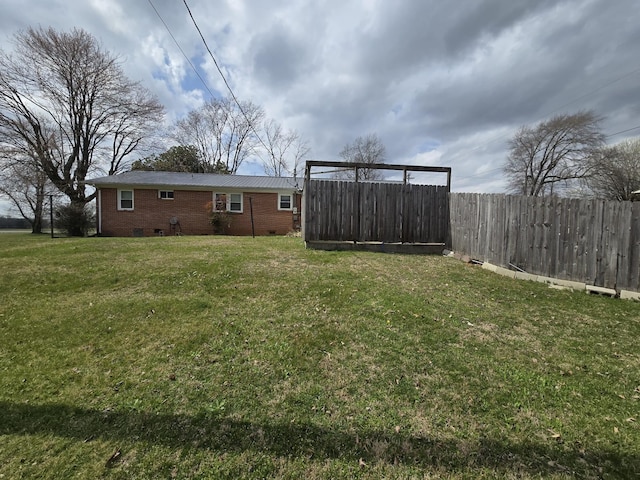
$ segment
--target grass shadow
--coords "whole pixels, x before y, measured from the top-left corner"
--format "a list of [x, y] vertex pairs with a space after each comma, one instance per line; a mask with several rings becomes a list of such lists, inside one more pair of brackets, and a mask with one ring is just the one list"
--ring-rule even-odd
[[338, 459], [357, 462], [362, 460], [369, 464], [382, 463], [420, 467], [436, 467], [453, 472], [478, 468], [487, 468], [499, 472], [525, 473], [543, 476], [560, 473], [597, 478], [603, 475], [626, 478], [640, 472], [640, 453], [631, 454], [609, 450], [592, 451], [553, 443], [545, 444], [531, 440], [515, 443], [489, 438], [475, 440], [434, 438], [376, 431], [344, 431], [308, 424], [282, 423], [259, 423], [205, 415], [194, 416], [157, 414], [132, 411], [99, 411], [58, 404], [31, 405], [0, 401], [0, 435], [19, 435], [46, 434], [88, 442], [94, 439], [100, 439], [121, 442], [142, 442], [174, 448], [186, 447], [219, 452], [235, 452], [252, 451], [280, 457], [299, 457], [309, 459]]

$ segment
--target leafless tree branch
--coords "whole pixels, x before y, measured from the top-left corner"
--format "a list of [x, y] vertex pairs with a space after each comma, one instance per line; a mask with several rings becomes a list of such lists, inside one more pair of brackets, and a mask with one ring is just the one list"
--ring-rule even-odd
[[[382, 141], [377, 134], [367, 134], [369, 135], [357, 137], [353, 142], [344, 146], [340, 153], [341, 158], [346, 162], [367, 164], [382, 163], [386, 156], [386, 149]], [[382, 180], [382, 170], [376, 169], [359, 168], [357, 172], [351, 169], [336, 173], [334, 177], [359, 180]]]
[[566, 114], [556, 116], [533, 127], [522, 126], [509, 142], [510, 153], [503, 169], [507, 177], [509, 189], [515, 193], [533, 196], [540, 196], [550, 193], [558, 193], [558, 188], [573, 180], [583, 178], [588, 175], [592, 166], [590, 159], [603, 144], [605, 138], [600, 129], [601, 118], [589, 111]]
[[21, 151], [30, 153], [37, 162], [38, 170], [43, 172], [56, 188], [67, 196], [71, 203], [83, 205], [94, 197], [85, 193], [85, 179], [91, 172], [106, 171], [111, 174], [122, 170], [127, 156], [139, 148], [163, 114], [163, 107], [145, 88], [126, 78], [116, 58], [104, 51], [95, 38], [83, 30], [75, 29], [70, 32], [59, 32], [51, 28], [30, 28], [15, 35], [15, 50], [12, 55], [0, 51], [0, 142]]
[[177, 122], [173, 131], [173, 139], [182, 145], [194, 145], [198, 148], [201, 157], [209, 166], [217, 171], [226, 171], [234, 175], [246, 158], [253, 153], [258, 143], [254, 130], [260, 123], [264, 115], [262, 108], [250, 102], [241, 102], [242, 110], [232, 99], [212, 99], [200, 108], [192, 111], [184, 118]]

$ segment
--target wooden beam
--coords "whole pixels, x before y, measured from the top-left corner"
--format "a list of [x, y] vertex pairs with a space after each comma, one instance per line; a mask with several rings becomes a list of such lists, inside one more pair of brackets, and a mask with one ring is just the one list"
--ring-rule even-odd
[[411, 171], [416, 172], [447, 173], [447, 187], [450, 192], [452, 167], [420, 166], [377, 163], [349, 162], [335, 161], [307, 160], [305, 166], [305, 179], [309, 181], [312, 167], [346, 168], [354, 168], [356, 171], [361, 168], [368, 169], [403, 171], [404, 181], [406, 184], [406, 173]]

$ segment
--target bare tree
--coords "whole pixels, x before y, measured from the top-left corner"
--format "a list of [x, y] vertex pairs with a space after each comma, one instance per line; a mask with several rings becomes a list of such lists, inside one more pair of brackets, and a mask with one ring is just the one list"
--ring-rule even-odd
[[95, 38], [83, 30], [75, 29], [70, 32], [58, 32], [53, 29], [30, 29], [15, 35], [15, 53], [0, 52], [0, 142], [23, 152], [30, 152], [38, 165], [55, 187], [69, 198], [71, 204], [81, 207], [94, 198], [95, 194], [86, 195], [85, 179], [90, 172], [98, 171], [112, 174], [122, 170], [127, 156], [140, 147], [163, 114], [163, 107], [145, 88], [126, 78], [116, 58], [103, 50]]
[[638, 197], [633, 192], [640, 190], [640, 138], [624, 141], [616, 145], [604, 147], [593, 156], [591, 162], [591, 173], [586, 179], [586, 183], [589, 188], [597, 197], [620, 201], [631, 200]]
[[601, 119], [592, 112], [588, 111], [570, 115], [566, 114], [558, 115], [533, 127], [522, 126], [509, 143], [510, 151], [504, 170], [508, 180], [509, 189], [515, 193], [532, 196], [542, 196], [547, 194], [558, 193], [559, 187], [566, 186], [572, 180], [583, 178], [588, 174], [590, 167], [589, 159], [603, 145], [605, 137], [601, 132], [599, 124]]
[[[345, 145], [340, 154], [340, 155], [345, 162], [357, 163], [366, 165], [371, 164], [381, 163], [385, 160], [386, 154], [386, 149], [382, 141], [377, 134], [369, 134], [365, 136], [360, 136], [355, 139], [353, 143]], [[381, 171], [377, 169], [362, 167], [355, 169], [347, 169], [334, 175], [338, 178], [343, 178], [355, 180], [381, 180], [383, 176]]]
[[234, 175], [242, 163], [256, 148], [258, 141], [254, 128], [261, 122], [264, 115], [262, 108], [250, 102], [240, 102], [240, 107], [231, 99], [212, 99], [200, 108], [192, 111], [184, 118], [178, 121], [175, 126], [173, 136], [176, 141], [183, 145], [196, 145], [204, 162], [217, 171], [227, 171]]
[[20, 153], [6, 146], [0, 149], [0, 160], [2, 164], [0, 171], [0, 195], [9, 199], [22, 218], [28, 221], [34, 234], [42, 233], [45, 203], [47, 192], [51, 190], [51, 185], [45, 172], [40, 168], [39, 163], [34, 156], [28, 156], [22, 157]]
[[263, 165], [265, 172], [268, 176], [282, 177], [286, 174], [291, 174], [296, 175], [301, 161], [309, 153], [310, 149], [307, 142], [301, 139], [300, 135], [294, 130], [285, 131], [279, 123], [273, 120], [264, 123], [263, 130], [265, 139], [267, 159], [263, 161]]

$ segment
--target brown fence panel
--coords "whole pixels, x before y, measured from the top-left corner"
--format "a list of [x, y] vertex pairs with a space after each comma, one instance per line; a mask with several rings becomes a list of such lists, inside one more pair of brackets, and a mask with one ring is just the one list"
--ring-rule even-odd
[[465, 253], [480, 260], [494, 263], [506, 267], [516, 267], [531, 273], [557, 278], [573, 280], [604, 287], [640, 291], [640, 203], [550, 197], [541, 198], [507, 195], [452, 193], [450, 197], [451, 245], [453, 250]]
[[304, 192], [305, 198], [304, 205], [305, 221], [304, 236], [306, 241], [340, 241], [402, 243], [445, 243], [449, 235], [449, 202], [447, 186], [441, 186], [325, 180], [314, 179], [306, 182]]

